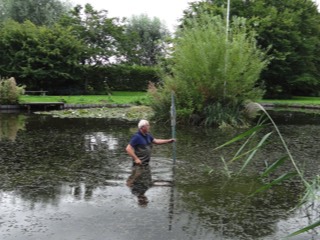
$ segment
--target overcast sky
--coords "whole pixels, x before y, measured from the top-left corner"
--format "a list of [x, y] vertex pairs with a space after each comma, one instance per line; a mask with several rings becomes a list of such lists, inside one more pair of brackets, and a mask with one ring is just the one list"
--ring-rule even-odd
[[[151, 17], [157, 17], [166, 24], [170, 31], [173, 31], [178, 22], [177, 21], [182, 15], [184, 10], [188, 7], [188, 3], [197, 1], [199, 0], [71, 0], [72, 3], [84, 5], [89, 2], [96, 10], [102, 10], [100, 9], [108, 10], [109, 17], [130, 17], [133, 15], [139, 15], [144, 13]], [[320, 0], [314, 0], [317, 4], [320, 8]]]
[[130, 17], [133, 15], [139, 15], [144, 13], [151, 17], [158, 17], [161, 21], [165, 23], [171, 32], [177, 24], [177, 20], [182, 16], [183, 12], [188, 6], [188, 2], [193, 2], [198, 0], [71, 0], [72, 3], [84, 5], [89, 2], [96, 10], [102, 10], [100, 9], [108, 10], [109, 17]]

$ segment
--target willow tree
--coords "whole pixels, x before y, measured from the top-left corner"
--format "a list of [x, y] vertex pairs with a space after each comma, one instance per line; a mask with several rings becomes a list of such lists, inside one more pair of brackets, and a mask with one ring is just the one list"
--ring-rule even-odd
[[159, 59], [165, 57], [167, 45], [170, 38], [170, 34], [166, 27], [164, 23], [161, 22], [159, 18], [155, 17], [153, 19], [149, 18], [146, 14], [142, 14], [137, 16], [133, 15], [132, 17], [128, 19], [125, 28], [125, 33], [128, 40], [125, 45], [128, 46], [125, 48], [126, 52], [126, 59], [129, 64], [136, 64], [146, 66], [153, 66], [157, 64]]
[[177, 101], [177, 118], [184, 121], [192, 120], [192, 122], [222, 125], [222, 124], [235, 125], [243, 124], [247, 121], [244, 116], [243, 105], [248, 100], [256, 100], [262, 96], [263, 90], [257, 85], [257, 81], [262, 70], [266, 67], [267, 63], [264, 52], [257, 47], [254, 34], [246, 29], [245, 19], [241, 18], [234, 18], [227, 33], [225, 21], [219, 16], [213, 17], [204, 13], [195, 19], [191, 19], [181, 30], [178, 34], [174, 45], [174, 49], [170, 60], [171, 64], [170, 73], [163, 76], [164, 81], [163, 85], [158, 88], [150, 88], [150, 92], [154, 100], [152, 105], [156, 112], [158, 117], [166, 118], [167, 110], [170, 104], [170, 92], [175, 91]]

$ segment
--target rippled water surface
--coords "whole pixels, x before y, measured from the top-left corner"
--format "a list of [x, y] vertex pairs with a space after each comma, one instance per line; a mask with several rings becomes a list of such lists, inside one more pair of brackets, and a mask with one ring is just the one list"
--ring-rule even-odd
[[[182, 239], [259, 239], [264, 240], [279, 239], [319, 219], [319, 206], [316, 200], [295, 209], [305, 190], [297, 177], [256, 196], [248, 196], [264, 183], [257, 177], [265, 167], [284, 155], [284, 150], [275, 134], [269, 143], [256, 155], [254, 160], [237, 179], [228, 179], [221, 158], [221, 154], [227, 158], [235, 153], [241, 144], [236, 144], [218, 151], [212, 150], [216, 147], [235, 136], [236, 132], [232, 130], [193, 128], [177, 128], [176, 160], [175, 169], [172, 161], [173, 151], [172, 145], [155, 146], [150, 168], [132, 170], [131, 161], [124, 150], [132, 134], [137, 130], [135, 125], [112, 122], [102, 119], [58, 119], [47, 116], [24, 114], [1, 113], [0, 121], [0, 240], [32, 240], [36, 239], [57, 240], [100, 240], [151, 239], [155, 240]], [[289, 114], [284, 117], [275, 117], [291, 151], [298, 164], [310, 181], [319, 173], [320, 150], [318, 146], [320, 139], [320, 120], [313, 115], [297, 115]], [[152, 126], [152, 134], [158, 138], [168, 138], [172, 135], [170, 126]], [[294, 239], [319, 239], [318, 229], [291, 238]], [[293, 169], [291, 164], [288, 160], [278, 172], [273, 173], [275, 177]], [[236, 173], [243, 163], [235, 162], [228, 170]]]

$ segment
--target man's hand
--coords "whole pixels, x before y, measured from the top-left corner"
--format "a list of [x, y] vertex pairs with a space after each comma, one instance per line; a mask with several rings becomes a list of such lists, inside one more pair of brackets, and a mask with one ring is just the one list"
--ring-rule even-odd
[[137, 158], [134, 160], [135, 164], [140, 165], [142, 164], [142, 161], [138, 158]]

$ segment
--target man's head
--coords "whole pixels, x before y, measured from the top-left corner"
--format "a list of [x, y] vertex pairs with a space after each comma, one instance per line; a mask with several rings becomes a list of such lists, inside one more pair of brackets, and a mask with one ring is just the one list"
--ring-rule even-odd
[[149, 130], [150, 125], [148, 121], [146, 120], [140, 120], [138, 124], [138, 126], [139, 130], [143, 132], [143, 133], [147, 133]]
[[148, 203], [149, 202], [147, 197], [144, 195], [139, 195], [138, 198], [138, 205], [141, 207], [147, 207]]

